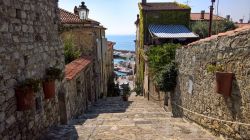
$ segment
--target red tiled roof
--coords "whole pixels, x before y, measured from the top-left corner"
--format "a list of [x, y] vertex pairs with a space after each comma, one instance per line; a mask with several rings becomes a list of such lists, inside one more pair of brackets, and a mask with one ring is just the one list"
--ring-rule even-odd
[[[196, 21], [199, 20], [209, 20], [210, 18], [210, 14], [209, 13], [205, 13], [204, 15], [204, 19], [201, 19], [201, 13], [191, 13], [190, 18], [190, 20]], [[224, 20], [225, 18], [215, 15], [213, 15], [213, 20]]]
[[177, 3], [173, 2], [163, 2], [161, 3], [147, 3], [145, 4], [139, 3], [139, 7], [140, 5], [142, 9], [145, 10], [152, 10], [150, 11], [155, 10], [190, 10], [190, 8], [187, 8], [179, 6]]
[[87, 68], [87, 67], [91, 62], [92, 64], [92, 58], [90, 57], [83, 57], [78, 59], [77, 59], [66, 65], [65, 72], [65, 77], [67, 80], [71, 80], [79, 73], [86, 68]]
[[60, 8], [59, 7], [59, 12], [60, 20], [62, 24], [80, 24], [89, 22], [97, 24], [98, 24], [100, 23], [96, 21], [91, 19], [83, 20], [81, 20], [79, 16], [75, 14]]
[[65, 24], [63, 23], [83, 23], [84, 21], [79, 18], [79, 16], [67, 11], [63, 9], [59, 8], [59, 12], [61, 21], [61, 23]]

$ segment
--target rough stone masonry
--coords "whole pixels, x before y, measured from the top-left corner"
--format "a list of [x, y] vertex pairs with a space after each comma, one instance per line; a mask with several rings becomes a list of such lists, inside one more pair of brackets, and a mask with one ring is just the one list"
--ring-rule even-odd
[[[59, 122], [59, 113], [58, 100], [57, 96], [53, 99], [45, 100], [42, 93], [42, 90], [36, 93], [35, 97], [37, 102], [35, 107], [31, 110], [27, 111], [17, 111], [16, 106], [16, 101], [14, 87], [17, 83], [28, 78], [43, 78], [45, 74], [45, 69], [49, 67], [55, 67], [63, 69], [64, 65], [63, 46], [60, 41], [58, 33], [57, 0], [0, 0], [0, 139], [4, 140], [13, 139], [35, 139], [40, 133], [40, 131]], [[57, 87], [56, 91], [58, 94], [58, 89], [62, 82], [56, 82]]]
[[[248, 125], [219, 121], [206, 117], [211, 117], [228, 121], [250, 124], [250, 56], [250, 26], [238, 29], [224, 33], [193, 43], [181, 48], [177, 52], [176, 58], [179, 65], [179, 71], [178, 82], [176, 90], [172, 97], [174, 98], [173, 105], [173, 112], [175, 116], [181, 116], [183, 115], [187, 118], [194, 121], [199, 124], [217, 134], [221, 134], [230, 139], [250, 139], [250, 126]], [[225, 71], [234, 73], [235, 75], [232, 88], [232, 95], [227, 98], [215, 92], [216, 83], [215, 80], [215, 74], [208, 72], [207, 68], [210, 63], [215, 63], [224, 67]], [[202, 116], [197, 115], [179, 107], [179, 105], [193, 112], [204, 115]]]

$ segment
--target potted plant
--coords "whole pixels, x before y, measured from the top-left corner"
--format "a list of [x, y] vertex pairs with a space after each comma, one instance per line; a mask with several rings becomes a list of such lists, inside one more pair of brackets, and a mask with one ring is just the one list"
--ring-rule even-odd
[[232, 85], [234, 74], [231, 72], [224, 72], [224, 70], [223, 66], [219, 65], [215, 65], [216, 64], [212, 65], [209, 65], [207, 69], [209, 73], [210, 72], [211, 72], [215, 73], [216, 79], [216, 92], [223, 95], [223, 96], [227, 97], [231, 96], [232, 89]]
[[129, 84], [123, 84], [121, 85], [122, 89], [122, 93], [123, 91], [122, 97], [123, 101], [128, 101], [128, 98], [130, 94], [130, 89]]
[[22, 111], [30, 109], [35, 105], [34, 92], [37, 92], [39, 90], [40, 84], [40, 80], [30, 79], [26, 79], [26, 80], [18, 84], [15, 88], [15, 93], [17, 101], [17, 109], [18, 111]]
[[46, 72], [45, 80], [43, 82], [43, 88], [45, 99], [49, 99], [54, 97], [55, 95], [55, 81], [56, 79], [60, 79], [61, 77], [61, 75], [62, 71], [60, 69], [52, 67], [51, 67], [47, 69]]

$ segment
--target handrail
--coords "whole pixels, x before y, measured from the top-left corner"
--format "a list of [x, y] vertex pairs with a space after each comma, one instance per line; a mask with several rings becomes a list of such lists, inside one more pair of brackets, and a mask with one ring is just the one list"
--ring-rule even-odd
[[216, 118], [207, 116], [196, 112], [190, 110], [181, 106], [176, 104], [177, 103], [172, 103], [178, 107], [191, 113], [198, 116], [203, 116], [201, 117], [207, 118], [212, 120], [216, 120], [222, 122], [234, 124], [245, 125], [246, 126], [250, 126], [250, 124], [246, 123], [238, 122], [231, 121], [223, 120]]

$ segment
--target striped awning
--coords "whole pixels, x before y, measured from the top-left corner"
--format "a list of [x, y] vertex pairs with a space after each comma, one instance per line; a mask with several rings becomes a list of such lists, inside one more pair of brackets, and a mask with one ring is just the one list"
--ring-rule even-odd
[[182, 38], [195, 38], [199, 37], [199, 36], [192, 32], [187, 28], [183, 25], [156, 25], [150, 24], [148, 28], [150, 33], [153, 36], [151, 37], [162, 38], [177, 38], [175, 39]]

